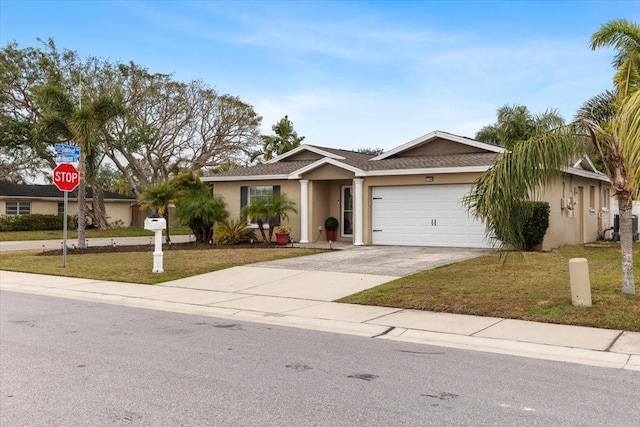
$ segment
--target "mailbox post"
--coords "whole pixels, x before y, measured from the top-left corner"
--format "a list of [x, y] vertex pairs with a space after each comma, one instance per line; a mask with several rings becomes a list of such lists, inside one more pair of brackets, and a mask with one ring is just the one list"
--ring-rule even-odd
[[162, 273], [163, 271], [162, 233], [162, 232], [166, 227], [166, 220], [163, 218], [155, 218], [146, 218], [144, 222], [144, 229], [154, 231], [155, 235], [155, 242], [153, 256], [153, 266], [152, 273]]

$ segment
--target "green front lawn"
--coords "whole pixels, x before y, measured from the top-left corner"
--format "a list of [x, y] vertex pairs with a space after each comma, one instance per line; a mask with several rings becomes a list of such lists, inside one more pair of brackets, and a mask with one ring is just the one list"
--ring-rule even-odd
[[32, 273], [144, 284], [155, 284], [247, 264], [306, 255], [322, 252], [318, 250], [291, 248], [273, 247], [269, 248], [239, 248], [192, 250], [164, 250], [163, 261], [164, 273], [152, 273], [153, 261], [152, 250], [144, 252], [120, 252], [93, 254], [68, 254], [66, 267], [62, 268], [62, 256], [48, 256], [38, 255], [39, 251], [26, 251], [0, 252], [0, 269]]
[[[545, 253], [531, 252], [522, 255], [512, 254], [503, 266], [499, 253], [493, 254], [412, 275], [345, 298], [340, 302], [497, 317], [635, 331], [640, 331], [640, 252], [640, 244], [634, 244], [634, 269], [637, 296], [621, 295], [621, 257], [619, 245], [614, 243], [603, 243], [597, 245], [569, 246]], [[572, 306], [568, 265], [570, 258], [588, 258], [593, 304], [590, 308]]]
[[[63, 235], [63, 230], [49, 230], [47, 231], [30, 231], [0, 232], [0, 241], [22, 241], [43, 240], [62, 239]], [[95, 229], [89, 229], [85, 230], [85, 235], [87, 239], [98, 238], [126, 237], [147, 236], [153, 236], [153, 233], [140, 227], [123, 227], [105, 230]], [[170, 230], [171, 235], [187, 235], [192, 234], [191, 230], [187, 227], [171, 227]], [[77, 239], [77, 230], [68, 229], [68, 239]]]

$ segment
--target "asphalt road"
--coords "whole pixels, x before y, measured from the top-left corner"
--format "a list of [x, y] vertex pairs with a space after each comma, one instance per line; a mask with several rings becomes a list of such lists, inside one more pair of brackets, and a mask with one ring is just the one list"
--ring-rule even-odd
[[122, 425], [153, 426], [349, 426], [502, 425], [552, 426], [595, 425], [638, 426], [639, 410], [640, 372], [599, 368], [327, 333], [185, 315], [118, 306], [8, 292], [0, 292], [0, 424], [4, 426], [99, 426]]

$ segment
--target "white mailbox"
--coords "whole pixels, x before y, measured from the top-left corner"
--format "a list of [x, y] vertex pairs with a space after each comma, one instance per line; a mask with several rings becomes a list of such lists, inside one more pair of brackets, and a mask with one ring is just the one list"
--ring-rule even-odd
[[149, 230], [155, 231], [156, 230], [164, 230], [166, 227], [166, 220], [163, 218], [146, 218], [144, 221], [144, 229]]
[[152, 273], [162, 273], [163, 271], [162, 233], [162, 232], [166, 227], [166, 220], [163, 218], [157, 218], [153, 217], [151, 218], [146, 218], [144, 222], [144, 229], [152, 231], [155, 233], [155, 243], [153, 255], [153, 266]]

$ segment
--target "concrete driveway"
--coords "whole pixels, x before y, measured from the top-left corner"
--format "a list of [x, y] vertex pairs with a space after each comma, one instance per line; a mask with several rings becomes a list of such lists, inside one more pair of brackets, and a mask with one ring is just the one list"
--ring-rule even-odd
[[446, 248], [426, 247], [380, 246], [349, 246], [342, 249], [302, 257], [257, 263], [249, 266], [272, 268], [279, 268], [295, 270], [333, 272], [367, 274], [390, 276], [405, 276], [417, 273], [421, 271], [473, 258], [492, 252], [486, 249]]

